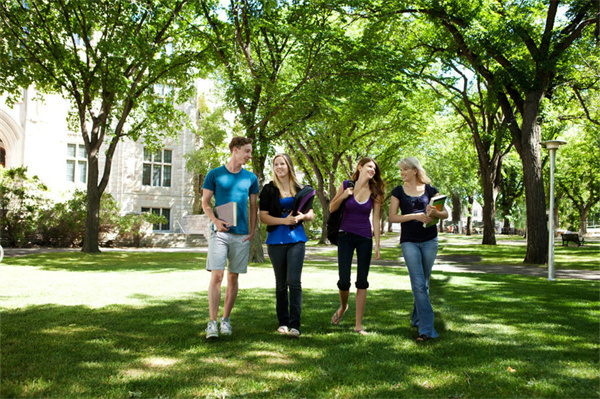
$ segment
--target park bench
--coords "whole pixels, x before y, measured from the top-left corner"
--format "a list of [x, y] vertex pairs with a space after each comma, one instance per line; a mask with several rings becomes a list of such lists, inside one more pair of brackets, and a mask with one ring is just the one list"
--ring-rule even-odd
[[577, 243], [578, 246], [580, 246], [584, 243], [584, 239], [579, 237], [579, 234], [575, 233], [563, 233], [562, 236], [562, 244], [564, 247], [565, 243], [568, 247], [568, 243], [571, 242]]

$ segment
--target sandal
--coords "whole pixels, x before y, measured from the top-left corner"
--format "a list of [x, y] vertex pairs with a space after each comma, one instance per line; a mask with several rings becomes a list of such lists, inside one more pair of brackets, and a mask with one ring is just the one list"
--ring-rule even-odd
[[331, 320], [333, 325], [339, 325], [343, 318], [345, 314], [348, 309], [348, 307], [345, 309], [341, 316], [338, 316], [339, 310], [341, 310], [341, 306], [340, 306], [333, 315]]
[[370, 333], [364, 329], [362, 328], [358, 330], [354, 330], [354, 332], [360, 335], [369, 335]]
[[425, 342], [429, 340], [433, 339], [433, 338], [424, 334], [420, 334], [416, 339], [416, 342], [419, 343]]
[[278, 326], [277, 332], [281, 334], [288, 334], [288, 327], [286, 326], [280, 326], [279, 328]]

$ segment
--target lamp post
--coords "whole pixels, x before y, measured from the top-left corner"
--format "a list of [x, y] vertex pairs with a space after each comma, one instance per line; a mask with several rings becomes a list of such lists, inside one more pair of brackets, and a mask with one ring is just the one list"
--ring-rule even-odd
[[567, 143], [564, 141], [556, 140], [542, 141], [541, 144], [546, 146], [550, 156], [550, 191], [549, 189], [550, 199], [549, 204], [550, 210], [548, 214], [549, 216], [549, 232], [548, 267], [548, 280], [554, 281], [554, 229], [554, 175], [556, 150], [562, 145]]

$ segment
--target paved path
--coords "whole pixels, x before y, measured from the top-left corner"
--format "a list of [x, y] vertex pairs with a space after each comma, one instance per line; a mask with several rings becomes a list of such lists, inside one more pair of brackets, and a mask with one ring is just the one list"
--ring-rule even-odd
[[[504, 265], [479, 265], [480, 257], [474, 256], [439, 255], [436, 260], [434, 271], [470, 273], [515, 274], [548, 278], [548, 271], [547, 267]], [[600, 280], [600, 268], [596, 270], [555, 269], [555, 278], [560, 279]], [[28, 248], [24, 249], [10, 248], [5, 248], [5, 257], [20, 256], [38, 253], [61, 252], [72, 252], [81, 250], [74, 248]], [[164, 252], [207, 252], [207, 247], [198, 247], [194, 248], [102, 248], [101, 251]], [[325, 256], [324, 253], [330, 253], [336, 249], [332, 246], [324, 247], [307, 247], [306, 260], [333, 262], [337, 260], [335, 256]], [[393, 267], [405, 267], [404, 262], [401, 258], [397, 260], [374, 260], [371, 264]], [[394, 248], [398, 245], [398, 236], [381, 241], [381, 247]]]
[[[515, 274], [539, 277], [548, 277], [548, 267], [508, 265], [495, 265], [479, 264], [481, 257], [474, 255], [438, 255], [434, 267], [434, 271], [469, 273]], [[599, 270], [555, 269], [555, 279], [569, 279], [600, 280], [600, 262], [599, 265]], [[319, 261], [336, 261], [335, 257], [322, 256], [321, 252], [331, 252], [336, 247], [311, 247], [307, 249], [307, 259]], [[393, 260], [373, 260], [371, 264], [395, 267], [405, 267], [404, 260], [400, 257], [397, 261]], [[398, 237], [393, 237], [388, 239], [382, 240], [381, 247], [396, 248], [398, 244]], [[473, 242], [465, 240], [465, 244], [473, 244]]]

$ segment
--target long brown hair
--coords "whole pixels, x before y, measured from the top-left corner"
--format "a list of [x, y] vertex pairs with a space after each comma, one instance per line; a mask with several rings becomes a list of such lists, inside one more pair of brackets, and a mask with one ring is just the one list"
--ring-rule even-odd
[[369, 162], [373, 162], [375, 165], [375, 174], [372, 179], [369, 180], [369, 186], [371, 193], [371, 198], [376, 202], [383, 203], [384, 198], [385, 194], [385, 183], [381, 177], [381, 173], [379, 167], [377, 163], [373, 158], [367, 157], [363, 157], [357, 164], [356, 169], [351, 178], [356, 181], [359, 177], [360, 171], [358, 170], [359, 166], [362, 166]]

